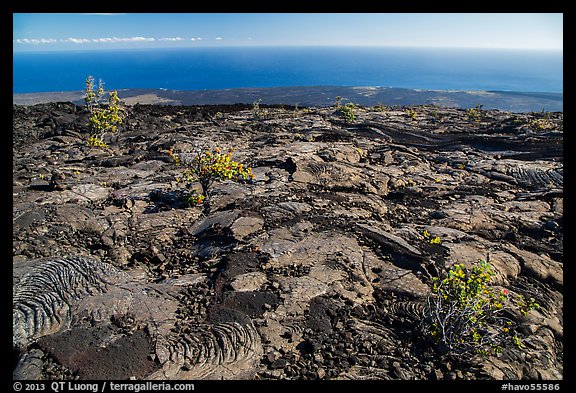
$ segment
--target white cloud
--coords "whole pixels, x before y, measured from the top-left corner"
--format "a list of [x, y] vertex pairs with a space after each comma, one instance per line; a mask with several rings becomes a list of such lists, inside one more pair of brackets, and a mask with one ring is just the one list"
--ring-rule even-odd
[[223, 38], [221, 37], [216, 37], [215, 40], [223, 40]]
[[120, 38], [114, 37], [112, 38], [113, 42], [152, 42], [157, 40], [155, 38], [147, 37], [141, 37], [139, 36], [137, 37]]
[[31, 44], [35, 45], [42, 44], [50, 44], [58, 42], [56, 39], [48, 39], [44, 38], [38, 39], [31, 39], [26, 38], [22, 39], [18, 39], [14, 40], [17, 44]]
[[[59, 43], [85, 44], [100, 43], [108, 43], [112, 44], [117, 43], [126, 43], [149, 42], [178, 42], [186, 40], [181, 37], [163, 37], [159, 38], [149, 37], [135, 36], [133, 37], [110, 37], [88, 38], [69, 37], [64, 39], [42, 38], [38, 39], [24, 38], [15, 39], [12, 41], [16, 44], [30, 44], [34, 45]], [[200, 36], [195, 38], [189, 39], [193, 41], [199, 41], [203, 39]], [[219, 37], [216, 39], [223, 39]]]
[[137, 36], [139, 37], [110, 37], [96, 38], [88, 40], [85, 41], [87, 42], [98, 43], [114, 43], [137, 42], [152, 42], [156, 41], [156, 39], [151, 37], [141, 37]]
[[61, 40], [61, 42], [68, 42], [77, 44], [88, 43], [92, 42], [91, 40], [82, 38], [75, 38], [71, 37], [66, 39]]
[[147, 41], [151, 42], [157, 40], [154, 38], [148, 37], [150, 38], [142, 37], [134, 37], [130, 40], [139, 41]]
[[95, 38], [97, 39], [92, 39], [91, 42], [100, 43], [107, 43], [118, 42], [111, 38]]

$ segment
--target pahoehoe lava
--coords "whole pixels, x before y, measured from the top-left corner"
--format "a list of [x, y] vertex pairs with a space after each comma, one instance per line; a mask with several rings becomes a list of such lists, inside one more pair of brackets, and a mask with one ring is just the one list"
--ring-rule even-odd
[[[563, 113], [520, 113], [481, 109], [477, 117], [462, 109], [427, 105], [406, 107], [355, 107], [356, 119], [347, 123], [333, 107], [222, 105], [183, 106], [127, 105], [119, 134], [107, 139], [109, 150], [86, 146], [86, 111], [68, 102], [13, 107], [13, 337], [14, 379], [160, 379], [382, 379], [533, 379], [556, 380], [563, 379]], [[495, 270], [494, 285], [535, 300], [541, 307], [515, 319], [524, 347], [507, 346], [500, 355], [466, 361], [438, 355], [418, 328], [433, 278], [456, 262], [469, 265], [479, 259], [488, 260]], [[169, 150], [188, 151], [198, 144], [234, 149], [234, 159], [253, 168], [254, 180], [242, 183], [223, 181], [213, 185], [209, 205], [190, 207], [182, 200], [181, 170], [170, 157]], [[423, 231], [442, 241], [431, 245]]]

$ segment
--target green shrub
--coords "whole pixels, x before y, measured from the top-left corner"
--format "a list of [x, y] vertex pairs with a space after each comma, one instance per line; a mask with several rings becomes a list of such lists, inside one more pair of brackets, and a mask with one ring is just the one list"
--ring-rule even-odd
[[[244, 181], [254, 177], [251, 168], [247, 167], [243, 164], [232, 160], [233, 148], [226, 153], [221, 152], [219, 148], [215, 147], [209, 150], [199, 148], [192, 153], [185, 153], [178, 155], [171, 148], [169, 154], [177, 165], [183, 167], [182, 173], [178, 180], [186, 183], [186, 187], [191, 190], [188, 200], [192, 206], [202, 204], [209, 195], [210, 188], [215, 181], [222, 180]], [[202, 194], [198, 195], [196, 191], [192, 189], [193, 183], [199, 183], [202, 189]]]
[[414, 110], [409, 108], [405, 110], [406, 115], [412, 119], [413, 120], [417, 120], [417, 112]]
[[427, 300], [424, 317], [421, 324], [425, 337], [432, 339], [438, 352], [443, 355], [447, 354], [465, 356], [469, 357], [499, 353], [510, 343], [522, 348], [521, 340], [514, 332], [514, 324], [511, 318], [515, 311], [525, 314], [532, 309], [540, 307], [532, 298], [526, 299], [518, 294], [514, 299], [506, 289], [496, 290], [489, 285], [494, 273], [490, 265], [484, 261], [479, 261], [469, 270], [462, 264], [453, 265], [444, 279], [434, 278], [432, 294]]
[[350, 102], [344, 105], [341, 105], [337, 108], [336, 113], [338, 115], [342, 118], [348, 123], [351, 123], [355, 121], [356, 117], [355, 108], [357, 107], [352, 103]]
[[89, 146], [105, 147], [109, 147], [103, 140], [105, 134], [109, 132], [114, 133], [118, 132], [118, 127], [122, 122], [120, 101], [116, 91], [109, 92], [108, 105], [102, 106], [100, 102], [104, 95], [103, 81], [99, 80], [98, 88], [96, 89], [93, 76], [88, 76], [85, 81], [86, 85], [84, 96], [85, 105], [90, 114], [88, 124], [90, 131], [90, 136], [87, 142]]
[[432, 237], [430, 233], [426, 230], [423, 231], [423, 236], [428, 243], [431, 244], [441, 244], [441, 240], [440, 237], [436, 236], [437, 237]]
[[200, 195], [194, 190], [192, 190], [189, 194], [187, 198], [187, 200], [190, 206], [195, 206], [200, 205], [204, 203], [206, 197], [204, 195]]
[[466, 109], [466, 112], [469, 118], [474, 121], [480, 121], [482, 117], [482, 111], [483, 105], [479, 104], [477, 104], [474, 108], [470, 108]]
[[90, 146], [106, 148], [110, 147], [101, 139], [101, 138], [94, 135], [92, 135], [88, 138], [87, 143], [87, 145]]
[[555, 127], [554, 123], [548, 119], [544, 118], [540, 118], [538, 119], [534, 119], [530, 120], [529, 125], [529, 126], [537, 129], [538, 130], [547, 130], [554, 129]]

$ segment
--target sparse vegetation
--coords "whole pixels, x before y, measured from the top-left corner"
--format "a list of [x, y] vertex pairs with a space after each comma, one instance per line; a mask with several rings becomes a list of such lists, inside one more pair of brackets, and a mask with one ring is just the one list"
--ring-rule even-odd
[[[251, 169], [243, 164], [232, 160], [233, 148], [226, 153], [224, 153], [217, 147], [210, 149], [197, 148], [194, 152], [178, 154], [174, 153], [173, 149], [170, 149], [169, 154], [177, 165], [183, 167], [181, 175], [177, 180], [185, 183], [185, 185], [189, 192], [188, 199], [191, 206], [202, 204], [209, 197], [211, 185], [216, 181], [225, 180], [242, 181], [253, 179], [254, 176]], [[200, 195], [193, 187], [193, 183], [199, 183], [202, 190]]]
[[342, 118], [348, 123], [353, 123], [356, 119], [356, 105], [350, 102], [342, 106], [342, 100], [343, 100], [341, 96], [336, 96], [334, 104], [335, 109], [335, 114]]
[[554, 129], [555, 127], [554, 123], [547, 118], [539, 118], [537, 119], [533, 119], [529, 122], [529, 126], [530, 126], [539, 130], [545, 130]]
[[[563, 378], [563, 226], [562, 113], [551, 112], [554, 132], [530, 129], [529, 122], [547, 115], [485, 110], [482, 123], [471, 122], [464, 109], [395, 105], [380, 113], [358, 105], [354, 124], [345, 123], [335, 112], [333, 93], [324, 107], [300, 108], [293, 119], [292, 108], [260, 104], [266, 112], [265, 121], [253, 119], [251, 98], [246, 105], [127, 105], [123, 124], [119, 126], [122, 145], [111, 145], [118, 157], [107, 157], [106, 150], [86, 147], [88, 111], [69, 102], [13, 108], [13, 247], [15, 274], [27, 274], [26, 261], [72, 254], [96, 257], [96, 272], [109, 265], [129, 272], [134, 281], [107, 275], [112, 294], [120, 293], [138, 307], [113, 318], [80, 319], [69, 327], [81, 345], [87, 322], [106, 340], [135, 331], [145, 323], [165, 326], [161, 340], [175, 343], [193, 340], [206, 359], [186, 361], [187, 346], [174, 346], [173, 362], [164, 364], [184, 379], [208, 370], [204, 365], [217, 365], [221, 354], [243, 351], [256, 354], [249, 368], [242, 359], [215, 369], [213, 377], [230, 378], [234, 369], [262, 380], [363, 378], [417, 380], [550, 380]], [[257, 310], [254, 324], [237, 323], [239, 335], [217, 342], [203, 334], [230, 320], [243, 321], [250, 310]], [[42, 378], [58, 380], [71, 376], [52, 367], [59, 348], [43, 344]], [[81, 377], [96, 370], [97, 378], [131, 378], [133, 369], [116, 371], [90, 365], [73, 374]], [[149, 355], [155, 362], [158, 357], [143, 344], [119, 360], [139, 364]], [[24, 360], [37, 345], [23, 342], [21, 353], [13, 352], [15, 372], [28, 371]], [[162, 375], [162, 370], [144, 365], [138, 380]], [[102, 304], [82, 297], [80, 305], [94, 315]], [[262, 343], [257, 333], [282, 333], [282, 339]], [[37, 316], [23, 303], [19, 309], [34, 322], [51, 321]], [[444, 125], [432, 121], [431, 109], [447, 119]], [[407, 107], [415, 110], [419, 121], [412, 121], [404, 111]], [[122, 300], [110, 295], [106, 299], [114, 308]], [[107, 349], [83, 346], [84, 354]], [[508, 155], [491, 148], [500, 146], [516, 154]], [[475, 255], [491, 257], [475, 266]], [[84, 132], [80, 145], [74, 143], [76, 132]], [[57, 367], [77, 367], [73, 359]], [[141, 291], [157, 288], [152, 298]], [[230, 305], [243, 312], [231, 314]], [[45, 340], [59, 340], [49, 334]]]
[[95, 135], [91, 135], [88, 139], [87, 141], [87, 145], [90, 146], [106, 148], [109, 148], [108, 144], [104, 142], [101, 138]]
[[417, 120], [417, 112], [414, 110], [410, 108], [407, 109], [406, 108], [404, 112], [405, 112], [407, 116], [413, 120]]
[[552, 112], [547, 111], [543, 108], [540, 112], [530, 112], [531, 119], [527, 121], [524, 119], [515, 119], [515, 123], [530, 127], [539, 131], [555, 129], [558, 126], [552, 120]]
[[93, 146], [107, 148], [108, 146], [103, 139], [106, 133], [114, 133], [118, 132], [118, 127], [123, 121], [121, 115], [120, 100], [116, 91], [109, 92], [108, 103], [105, 107], [99, 103], [104, 96], [104, 84], [102, 80], [99, 81], [97, 90], [95, 85], [95, 81], [92, 76], [88, 76], [85, 82], [86, 84], [84, 96], [85, 106], [90, 113], [88, 125], [90, 130], [90, 135], [87, 141], [88, 146]]
[[431, 244], [441, 244], [441, 240], [440, 237], [436, 236], [437, 237], [432, 237], [430, 233], [426, 230], [423, 231], [423, 236], [428, 243]]
[[433, 109], [432, 111], [431, 109], [430, 115], [434, 120], [438, 121], [442, 121], [442, 117], [439, 112], [435, 109]]
[[294, 108], [292, 114], [292, 118], [293, 116], [295, 118], [299, 116], [299, 105], [297, 102], [294, 106]]
[[488, 262], [481, 260], [469, 269], [463, 264], [454, 264], [443, 278], [433, 277], [432, 295], [428, 298], [425, 311], [425, 316], [421, 325], [425, 336], [433, 341], [436, 349], [440, 354], [467, 357], [499, 353], [510, 343], [522, 349], [522, 342], [514, 330], [515, 325], [512, 319], [515, 311], [525, 315], [531, 310], [540, 306], [531, 298], [526, 299], [520, 295], [512, 296], [507, 289], [495, 289], [489, 285], [495, 274]]
[[466, 109], [466, 112], [469, 118], [474, 121], [480, 121], [482, 117], [482, 111], [483, 105], [479, 104], [477, 104], [474, 108], [470, 108]]
[[262, 101], [261, 99], [257, 99], [259, 100], [254, 101], [252, 105], [252, 109], [253, 115], [255, 119], [263, 119], [265, 115], [266, 112], [260, 107], [260, 105]]
[[356, 119], [356, 115], [355, 110], [356, 106], [352, 103], [350, 102], [346, 104], [339, 106], [337, 110], [336, 109], [336, 114], [338, 115], [348, 123], [353, 123]]

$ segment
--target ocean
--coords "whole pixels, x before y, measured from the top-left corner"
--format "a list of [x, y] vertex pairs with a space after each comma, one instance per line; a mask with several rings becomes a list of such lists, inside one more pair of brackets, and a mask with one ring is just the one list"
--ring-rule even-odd
[[435, 90], [484, 90], [563, 93], [563, 52], [547, 50], [461, 49], [369, 47], [203, 47], [205, 48], [137, 49], [131, 50], [13, 53], [13, 93], [72, 91], [84, 90], [87, 75], [103, 79], [107, 90], [122, 89], [211, 90], [252, 87], [327, 86], [375, 86]]

